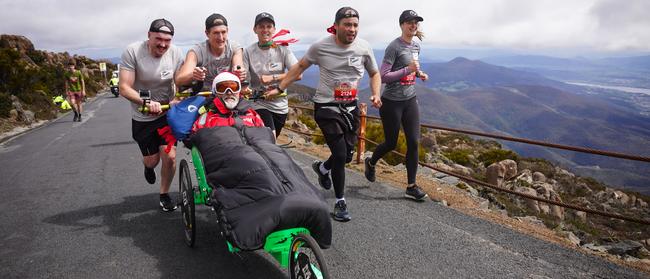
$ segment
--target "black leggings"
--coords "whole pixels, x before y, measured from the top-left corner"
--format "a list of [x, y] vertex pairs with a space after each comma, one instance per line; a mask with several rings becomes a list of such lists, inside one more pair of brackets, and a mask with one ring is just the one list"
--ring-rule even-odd
[[336, 135], [330, 134], [325, 134], [326, 141], [331, 152], [330, 156], [323, 164], [325, 168], [330, 170], [336, 198], [343, 198], [344, 194], [345, 180], [345, 164], [351, 162], [353, 158], [354, 145], [350, 146], [349, 141], [345, 139], [350, 135], [340, 134]]
[[[331, 174], [332, 182], [336, 198], [343, 198], [345, 186], [345, 164], [352, 161], [355, 145], [357, 141], [357, 132], [359, 125], [359, 111], [357, 107], [350, 114], [349, 123], [340, 112], [336, 112], [325, 107], [332, 105], [315, 103], [314, 119], [323, 133], [326, 142], [331, 152], [330, 156], [323, 164], [326, 169], [330, 170]], [[348, 128], [348, 123], [353, 126]], [[351, 104], [356, 107], [356, 104]]]
[[394, 101], [382, 98], [382, 105], [379, 110], [384, 131], [385, 141], [376, 147], [370, 162], [374, 164], [387, 153], [395, 149], [399, 135], [400, 123], [403, 128], [406, 139], [407, 148], [406, 159], [407, 176], [408, 184], [414, 184], [416, 180], [416, 176], [418, 164], [418, 144], [420, 136], [419, 106], [417, 100], [417, 96], [404, 101]]

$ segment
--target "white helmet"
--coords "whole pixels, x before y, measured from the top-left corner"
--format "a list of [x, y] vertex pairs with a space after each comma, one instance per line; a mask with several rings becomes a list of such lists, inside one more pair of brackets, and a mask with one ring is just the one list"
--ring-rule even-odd
[[237, 90], [229, 89], [232, 90], [234, 94], [235, 93], [239, 93], [241, 90], [241, 83], [239, 77], [232, 73], [228, 72], [222, 72], [215, 77], [212, 84], [211, 90], [213, 94], [220, 93], [225, 93], [225, 89], [223, 92], [218, 92], [216, 86], [219, 83], [226, 81], [233, 81], [237, 83]]

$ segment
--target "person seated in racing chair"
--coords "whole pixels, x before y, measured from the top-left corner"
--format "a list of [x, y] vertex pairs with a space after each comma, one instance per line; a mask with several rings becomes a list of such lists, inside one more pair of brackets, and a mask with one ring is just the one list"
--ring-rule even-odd
[[278, 230], [299, 227], [306, 227], [322, 248], [328, 248], [331, 244], [331, 224], [328, 208], [320, 190], [308, 180], [303, 171], [293, 160], [285, 150], [275, 144], [275, 135], [263, 122], [247, 101], [240, 97], [241, 81], [235, 74], [224, 72], [214, 78], [212, 86], [213, 99], [208, 99], [201, 110], [205, 110], [194, 123], [188, 142], [199, 149], [206, 172], [206, 179], [212, 190], [211, 203], [217, 213], [224, 236], [239, 248], [245, 250], [261, 249], [267, 235]]

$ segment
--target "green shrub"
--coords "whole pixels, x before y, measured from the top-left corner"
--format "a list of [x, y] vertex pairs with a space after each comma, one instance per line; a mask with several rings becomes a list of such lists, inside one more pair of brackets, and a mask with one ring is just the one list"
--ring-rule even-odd
[[472, 151], [470, 150], [465, 149], [461, 149], [459, 150], [454, 150], [443, 152], [444, 156], [458, 164], [465, 166], [471, 166], [471, 161], [469, 157], [472, 153]]
[[310, 116], [305, 114], [302, 114], [298, 116], [298, 120], [300, 121], [307, 126], [310, 130], [315, 131], [317, 130], [317, 124], [314, 119]]
[[487, 151], [480, 154], [477, 159], [486, 167], [493, 163], [503, 161], [501, 160], [511, 159], [516, 161], [518, 157], [517, 154], [512, 151], [508, 150], [500, 149], [491, 149]]
[[9, 94], [5, 93], [0, 93], [0, 117], [9, 117], [9, 113], [12, 108], [12, 102]]
[[448, 146], [450, 145], [457, 139], [462, 142], [469, 142], [473, 140], [468, 136], [463, 134], [461, 134], [453, 133], [446, 136], [441, 136], [437, 138], [437, 140], [438, 144], [444, 146]]

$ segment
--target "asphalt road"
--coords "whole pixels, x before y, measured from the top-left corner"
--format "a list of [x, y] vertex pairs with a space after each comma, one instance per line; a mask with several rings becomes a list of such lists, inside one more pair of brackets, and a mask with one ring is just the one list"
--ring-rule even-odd
[[[148, 185], [143, 178], [139, 149], [131, 138], [129, 106], [125, 100], [104, 94], [87, 104], [83, 122], [73, 122], [71, 113], [39, 128], [0, 144], [0, 277], [11, 278], [288, 278], [286, 271], [279, 268], [276, 261], [262, 251], [230, 254], [218, 232], [213, 213], [206, 207], [197, 207], [197, 243], [193, 249], [183, 243], [180, 211], [165, 214], [158, 209], [158, 185]], [[470, 216], [432, 202], [416, 203], [402, 198], [402, 192], [392, 186], [368, 182], [358, 173], [348, 172], [347, 200], [353, 220], [347, 223], [334, 223], [333, 246], [324, 252], [332, 278], [649, 278], [646, 274], [521, 234], [504, 227]], [[292, 156], [314, 183], [316, 179], [310, 167], [312, 157], [291, 150]], [[188, 158], [187, 149], [179, 148], [178, 159]], [[328, 191], [328, 202], [333, 205], [333, 193]], [[173, 195], [177, 195], [178, 183], [174, 180]]]

